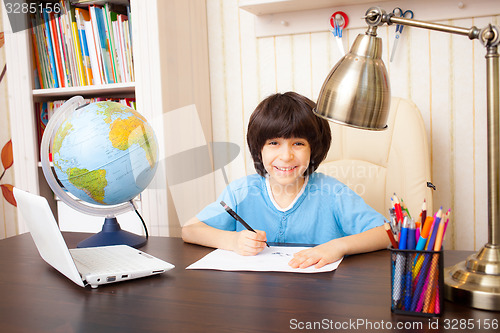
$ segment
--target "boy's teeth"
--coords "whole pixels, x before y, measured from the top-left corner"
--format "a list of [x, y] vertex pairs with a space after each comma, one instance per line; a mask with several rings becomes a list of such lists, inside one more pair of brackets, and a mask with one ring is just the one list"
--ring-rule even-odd
[[283, 168], [277, 167], [278, 170], [283, 171], [288, 171], [292, 169], [293, 169], [293, 167], [285, 168]]

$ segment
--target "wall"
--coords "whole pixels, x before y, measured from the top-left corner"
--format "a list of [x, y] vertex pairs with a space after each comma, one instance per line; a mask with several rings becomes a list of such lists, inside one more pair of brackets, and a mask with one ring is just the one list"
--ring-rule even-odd
[[[9, 113], [7, 95], [6, 63], [4, 47], [4, 34], [2, 30], [0, 33], [0, 149], [3, 152], [2, 163], [0, 163], [0, 187], [3, 191], [0, 191], [0, 239], [12, 236], [18, 234], [17, 221], [17, 210], [12, 204], [7, 201], [5, 197], [10, 195], [10, 185], [13, 185], [14, 173], [12, 167], [8, 167], [10, 163], [6, 165], [6, 160], [10, 160], [11, 153], [8, 150], [9, 142], [11, 138], [11, 134]], [[2, 14], [3, 6], [0, 6], [0, 27], [3, 27], [2, 20]]]
[[[384, 55], [383, 59], [389, 71], [393, 96], [408, 98], [416, 103], [424, 118], [431, 150], [432, 168], [432, 181], [437, 187], [434, 197], [434, 207], [452, 208], [451, 230], [447, 232], [446, 248], [477, 250], [487, 242], [487, 211], [485, 70], [484, 49], [478, 41], [471, 41], [464, 37], [414, 28], [405, 27], [403, 36], [398, 47], [398, 53], [393, 62], [388, 62], [394, 39], [395, 27], [384, 26], [378, 30], [378, 36], [383, 38]], [[243, 150], [236, 160], [225, 167], [225, 171], [230, 181], [255, 172], [246, 144], [246, 128], [250, 114], [260, 100], [273, 93], [293, 90], [316, 100], [322, 84], [328, 72], [341, 56], [331, 33], [327, 31], [256, 38], [255, 32], [255, 16], [238, 8], [238, 1], [207, 0], [213, 135], [213, 141], [228, 141], [238, 144]], [[484, 27], [489, 23], [498, 24], [500, 20], [500, 8], [491, 8], [492, 15], [485, 17], [450, 18], [439, 23], [468, 27], [473, 25]], [[365, 32], [365, 28], [344, 30], [344, 43], [347, 50], [357, 34]], [[222, 174], [216, 176], [216, 189], [219, 194], [225, 185]]]

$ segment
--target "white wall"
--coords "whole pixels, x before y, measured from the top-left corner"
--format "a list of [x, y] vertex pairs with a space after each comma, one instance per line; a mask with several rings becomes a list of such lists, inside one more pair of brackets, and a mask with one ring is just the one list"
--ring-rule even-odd
[[[384, 59], [390, 75], [393, 96], [408, 98], [415, 102], [422, 112], [431, 146], [432, 180], [437, 187], [434, 197], [434, 207], [452, 208], [452, 223], [447, 234], [446, 248], [477, 250], [487, 242], [487, 202], [486, 147], [485, 50], [478, 41], [471, 41], [464, 37], [406, 27], [394, 62], [388, 62], [394, 39], [395, 26], [385, 26], [378, 29], [378, 36], [384, 38]], [[272, 93], [292, 90], [316, 100], [323, 81], [331, 68], [341, 57], [332, 34], [327, 31], [264, 37], [257, 38], [255, 32], [255, 15], [239, 9], [237, 1], [207, 0], [213, 135], [213, 141], [229, 141], [237, 144], [244, 149], [242, 154], [225, 168], [230, 181], [254, 172], [253, 164], [246, 145], [246, 127], [250, 115], [259, 101]], [[500, 1], [497, 8], [487, 8], [492, 14], [485, 17], [450, 18], [439, 23], [468, 27], [473, 25], [484, 27], [487, 23], [500, 24]], [[344, 43], [347, 48], [359, 33], [364, 33], [365, 29], [348, 29], [344, 33]], [[226, 186], [221, 173], [217, 178], [216, 188], [218, 193]]]

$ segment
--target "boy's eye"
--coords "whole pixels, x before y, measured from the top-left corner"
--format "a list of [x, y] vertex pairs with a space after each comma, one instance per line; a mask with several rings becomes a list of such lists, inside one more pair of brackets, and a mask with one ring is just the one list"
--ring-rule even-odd
[[268, 145], [276, 145], [279, 143], [276, 141], [268, 141]]

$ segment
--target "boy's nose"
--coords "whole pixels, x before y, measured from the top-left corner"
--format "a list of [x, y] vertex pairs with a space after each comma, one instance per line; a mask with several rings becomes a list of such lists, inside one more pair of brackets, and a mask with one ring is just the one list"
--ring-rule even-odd
[[281, 152], [281, 156], [282, 160], [289, 160], [293, 159], [293, 152], [292, 147], [291, 147], [288, 145], [284, 145]]

